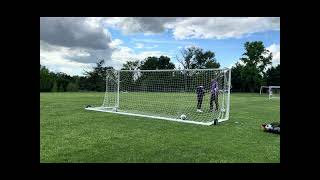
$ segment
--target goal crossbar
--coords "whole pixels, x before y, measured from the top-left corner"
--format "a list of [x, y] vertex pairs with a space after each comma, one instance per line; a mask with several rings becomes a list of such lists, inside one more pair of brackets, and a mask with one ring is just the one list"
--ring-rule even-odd
[[180, 69], [182, 70], [176, 69], [167, 69], [151, 70], [139, 70], [141, 69], [135, 70], [121, 70], [119, 71], [126, 72], [170, 72], [177, 71], [181, 72], [192, 71], [205, 71], [220, 70], [231, 70], [228, 68], [220, 68], [222, 69], [217, 68], [213, 68], [211, 69]]

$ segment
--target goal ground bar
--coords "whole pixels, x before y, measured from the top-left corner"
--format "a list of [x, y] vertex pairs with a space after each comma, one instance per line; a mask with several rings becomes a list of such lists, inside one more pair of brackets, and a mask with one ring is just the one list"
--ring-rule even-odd
[[[129, 115], [143, 117], [151, 118], [155, 119], [159, 119], [171, 121], [186, 123], [202, 125], [204, 125], [208, 126], [213, 125], [214, 122], [200, 122], [185, 120], [178, 119], [172, 118], [168, 118], [164, 117], [154, 116], [139, 114], [129, 113], [123, 112], [119, 112], [108, 110], [102, 109], [102, 107], [92, 108], [94, 107], [89, 107], [84, 109], [89, 110], [102, 112], [105, 112], [118, 114]], [[217, 121], [220, 122], [228, 120], [226, 119], [221, 119]]]

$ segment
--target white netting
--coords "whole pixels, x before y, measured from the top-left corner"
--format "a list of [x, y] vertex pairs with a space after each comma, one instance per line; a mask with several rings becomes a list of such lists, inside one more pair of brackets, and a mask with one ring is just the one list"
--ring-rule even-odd
[[[227, 120], [229, 117], [230, 74], [230, 69], [220, 69], [218, 70], [119, 70], [108, 70], [106, 80], [106, 91], [103, 103], [101, 109], [105, 109], [105, 111], [121, 112], [174, 119], [181, 119], [189, 121], [204, 122], [210, 122], [215, 119], [222, 120]], [[212, 87], [215, 81], [217, 86]]]
[[260, 94], [262, 94], [263, 96], [263, 94], [267, 95], [269, 99], [276, 98], [280, 98], [280, 86], [261, 86], [260, 90]]
[[280, 98], [280, 86], [270, 86], [269, 89], [269, 99], [276, 98]]

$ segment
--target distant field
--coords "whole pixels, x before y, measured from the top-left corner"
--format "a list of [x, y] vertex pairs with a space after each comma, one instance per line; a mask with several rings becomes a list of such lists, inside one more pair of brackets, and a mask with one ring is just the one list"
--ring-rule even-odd
[[[267, 122], [278, 121], [280, 117], [280, 99], [269, 100], [267, 95], [244, 93], [237, 93], [231, 94], [231, 101], [230, 120], [215, 126], [202, 126], [138, 117], [84, 110], [85, 104], [101, 105], [105, 93], [40, 93], [40, 121], [41, 129], [40, 154], [41, 162], [280, 162], [280, 136], [262, 132], [259, 127], [261, 123]], [[142, 97], [138, 107], [133, 101], [125, 101], [130, 99], [130, 92], [119, 101], [127, 109], [139, 107], [144, 110], [154, 110], [160, 107], [170, 112], [170, 107], [183, 104], [165, 95]], [[204, 103], [204, 110], [208, 111], [208, 98]], [[156, 98], [161, 98], [163, 103], [154, 103]], [[191, 108], [189, 113], [194, 113], [194, 108]]]

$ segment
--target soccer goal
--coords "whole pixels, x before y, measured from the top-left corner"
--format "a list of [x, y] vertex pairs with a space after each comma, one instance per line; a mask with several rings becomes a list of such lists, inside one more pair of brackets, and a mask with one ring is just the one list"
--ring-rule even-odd
[[98, 107], [88, 107], [85, 109], [89, 110], [113, 113], [174, 121], [179, 122], [203, 125], [211, 125], [217, 122], [225, 121], [229, 119], [230, 105], [231, 70], [226, 68], [224, 69], [203, 69], [181, 70], [108, 70], [106, 77], [106, 90], [102, 105]]
[[260, 94], [264, 94], [266, 91], [268, 94], [268, 98], [271, 99], [276, 98], [280, 98], [280, 86], [261, 86], [260, 90]]

